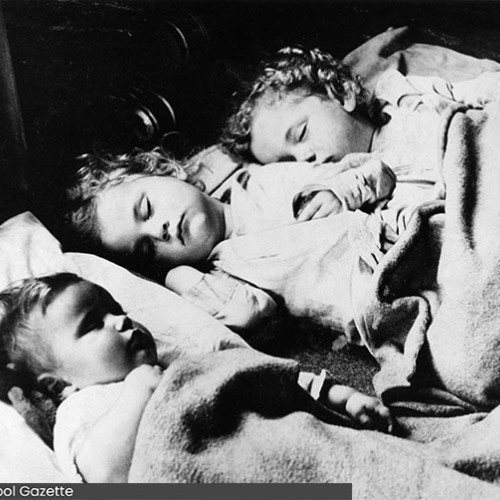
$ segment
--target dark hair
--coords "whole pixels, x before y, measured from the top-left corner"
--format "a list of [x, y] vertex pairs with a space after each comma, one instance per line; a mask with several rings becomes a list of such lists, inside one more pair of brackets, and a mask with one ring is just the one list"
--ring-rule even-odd
[[128, 154], [109, 154], [105, 155], [93, 154], [83, 154], [76, 159], [79, 165], [71, 184], [66, 190], [67, 202], [66, 220], [70, 225], [72, 229], [78, 232], [81, 240], [97, 250], [101, 247], [100, 232], [96, 218], [96, 197], [107, 188], [119, 184], [132, 175], [155, 176], [172, 176], [194, 185], [204, 191], [204, 185], [195, 179], [195, 175], [198, 171], [200, 165], [189, 161], [182, 164], [169, 156], [159, 148], [148, 151], [136, 150]]
[[13, 365], [16, 370], [36, 381], [38, 376], [54, 368], [56, 363], [49, 345], [44, 340], [43, 332], [39, 333], [32, 321], [32, 315], [38, 309], [43, 313], [59, 294], [72, 284], [78, 283], [85, 280], [74, 274], [68, 273], [58, 273], [50, 276], [25, 279], [12, 285], [0, 293], [0, 306], [3, 310], [0, 322], [0, 359], [3, 366]]
[[285, 47], [277, 52], [274, 57], [261, 63], [257, 76], [247, 87], [242, 96], [236, 111], [228, 119], [221, 136], [221, 144], [229, 153], [238, 158], [250, 161], [254, 160], [250, 151], [251, 127], [256, 107], [265, 98], [280, 98], [285, 94], [302, 92], [307, 95], [317, 95], [322, 96], [326, 99], [336, 99], [343, 104], [349, 87], [355, 93], [358, 109], [364, 109], [370, 115], [368, 93], [363, 89], [359, 77], [353, 77], [349, 67], [340, 61], [333, 58], [330, 54], [317, 49], [308, 50], [300, 47]]

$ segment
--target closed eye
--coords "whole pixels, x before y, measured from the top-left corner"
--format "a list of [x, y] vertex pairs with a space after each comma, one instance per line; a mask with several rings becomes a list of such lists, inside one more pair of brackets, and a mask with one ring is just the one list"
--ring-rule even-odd
[[79, 336], [82, 336], [95, 330], [101, 330], [104, 326], [104, 320], [102, 314], [95, 312], [89, 312], [84, 318], [80, 326], [79, 332]]
[[152, 205], [147, 195], [143, 195], [140, 202], [139, 209], [139, 216], [142, 221], [146, 221], [150, 219], [153, 214]]
[[307, 122], [303, 122], [298, 128], [296, 132], [296, 142], [301, 142], [305, 139], [307, 132]]

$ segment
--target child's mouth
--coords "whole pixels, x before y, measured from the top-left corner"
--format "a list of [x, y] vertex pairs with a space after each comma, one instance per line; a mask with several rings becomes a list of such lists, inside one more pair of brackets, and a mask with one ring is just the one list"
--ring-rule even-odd
[[131, 354], [135, 353], [141, 350], [146, 350], [150, 348], [151, 344], [150, 338], [147, 334], [140, 330], [136, 329], [133, 332], [126, 346], [127, 352]]
[[181, 243], [183, 245], [185, 244], [184, 239], [183, 230], [184, 214], [183, 214], [180, 219], [177, 228], [177, 237], [178, 239]]

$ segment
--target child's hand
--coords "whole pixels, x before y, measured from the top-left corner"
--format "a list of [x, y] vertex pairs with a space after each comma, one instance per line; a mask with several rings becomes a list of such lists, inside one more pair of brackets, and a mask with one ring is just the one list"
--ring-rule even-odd
[[298, 193], [294, 198], [292, 206], [294, 217], [300, 222], [318, 218], [322, 218], [330, 215], [339, 213], [344, 209], [339, 198], [330, 190], [314, 186], [310, 186]]
[[391, 432], [393, 427], [392, 417], [388, 408], [378, 399], [364, 394], [356, 390], [348, 399], [345, 406], [345, 413], [366, 428], [378, 430], [386, 432]]
[[376, 158], [372, 158], [359, 167], [366, 180], [366, 182], [371, 188], [375, 199], [369, 201], [373, 202], [381, 199], [388, 198], [392, 193], [396, 185], [397, 178], [395, 173], [387, 164]]
[[158, 386], [161, 380], [162, 374], [162, 370], [160, 366], [156, 365], [154, 366], [143, 364], [130, 372], [124, 380], [124, 390], [129, 391], [131, 396], [137, 397], [139, 395], [149, 398], [154, 391]]
[[348, 386], [333, 384], [329, 388], [324, 402], [328, 407], [345, 414], [363, 426], [369, 429], [375, 429], [388, 432], [392, 431], [393, 424], [391, 415], [389, 409], [376, 398], [364, 394]]
[[184, 294], [201, 281], [203, 274], [198, 270], [189, 266], [183, 265], [171, 269], [167, 274], [165, 278], [165, 287], [180, 295]]

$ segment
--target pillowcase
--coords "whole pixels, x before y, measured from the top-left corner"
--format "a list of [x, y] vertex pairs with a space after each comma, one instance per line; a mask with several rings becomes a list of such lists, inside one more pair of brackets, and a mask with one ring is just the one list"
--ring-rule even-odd
[[0, 433], [2, 437], [0, 444], [0, 483], [14, 483], [41, 482], [56, 483], [67, 482], [67, 480], [59, 469], [52, 451], [31, 429], [20, 415], [12, 406], [0, 401]]
[[[38, 276], [61, 272], [73, 272], [106, 288], [133, 318], [144, 324], [155, 335], [161, 360], [167, 364], [177, 357], [187, 353], [199, 353], [236, 346], [248, 346], [241, 338], [209, 315], [162, 286], [134, 275], [125, 269], [106, 260], [90, 254], [63, 253], [59, 242], [32, 213], [26, 212], [10, 219], [0, 226], [0, 288], [5, 288], [13, 282], [32, 276]], [[53, 453], [26, 423], [14, 408], [0, 401], [0, 431], [3, 437], [0, 443], [0, 482], [6, 483], [19, 482], [50, 482], [55, 483], [67, 481], [57, 466]]]
[[35, 216], [29, 212], [25, 212], [10, 219], [0, 225], [0, 289], [4, 289], [12, 283], [28, 277], [45, 275], [63, 271], [76, 272], [77, 268], [71, 262], [66, 260], [57, 239], [47, 230]]
[[[436, 44], [416, 43], [415, 37], [419, 34], [407, 27], [391, 28], [371, 38], [345, 56], [343, 62], [351, 68], [353, 74], [361, 77], [366, 90], [373, 92], [378, 79], [383, 72], [389, 69], [396, 69], [405, 75], [438, 76], [453, 82], [471, 79], [486, 71], [491, 72], [500, 70], [500, 64], [493, 60], [476, 58]], [[459, 50], [467, 50], [466, 40]]]
[[246, 341], [204, 311], [159, 284], [140, 278], [120, 266], [92, 254], [78, 253], [66, 253], [65, 258], [68, 268], [77, 267], [76, 274], [97, 284], [108, 290], [130, 316], [144, 325], [152, 332], [157, 342], [159, 355], [164, 364], [168, 364], [177, 357], [186, 354], [202, 353], [234, 347], [247, 347]]

